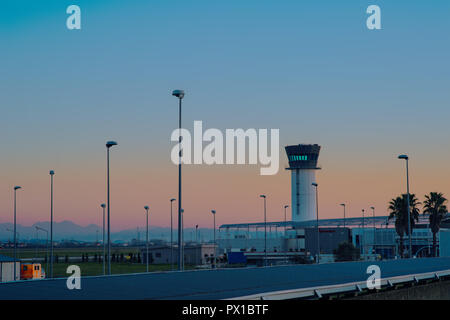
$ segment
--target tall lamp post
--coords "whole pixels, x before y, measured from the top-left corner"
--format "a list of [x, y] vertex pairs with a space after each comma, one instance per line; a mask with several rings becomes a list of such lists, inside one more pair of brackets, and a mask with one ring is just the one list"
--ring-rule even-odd
[[170, 200], [170, 240], [171, 264], [171, 270], [173, 270], [173, 205], [172, 205], [175, 200], [177, 199], [173, 198], [171, 199]]
[[144, 206], [144, 208], [146, 211], [146, 270], [147, 274], [149, 271], [149, 251], [148, 240], [149, 242], [148, 233], [148, 218], [149, 206]]
[[266, 195], [260, 195], [260, 197], [264, 199], [264, 266], [268, 265], [267, 264], [267, 227], [266, 210]]
[[407, 203], [408, 223], [409, 243], [409, 256], [411, 259], [412, 255], [412, 237], [411, 230], [410, 211], [410, 201], [409, 182], [409, 170], [408, 165], [409, 159], [408, 155], [400, 155], [399, 154], [398, 159], [402, 159], [406, 161], [406, 168], [407, 196]]
[[344, 229], [346, 226], [346, 205], [345, 203], [341, 203], [340, 206], [342, 206], [344, 211]]
[[35, 227], [38, 232], [39, 230], [45, 232], [46, 232], [46, 273], [48, 273], [48, 262], [49, 258], [48, 249], [49, 233], [46, 229], [36, 226]]
[[181, 160], [182, 156], [181, 143], [182, 138], [181, 136], [182, 114], [181, 109], [182, 111], [182, 100], [185, 94], [183, 90], [174, 90], [171, 94], [179, 99], [179, 162], [178, 166], [179, 172], [178, 187], [178, 248], [179, 254], [178, 261], [178, 265], [180, 272], [183, 268], [183, 264], [182, 247], [183, 246], [182, 239], [182, 220], [181, 222], [182, 216], [182, 212], [181, 214], [182, 206], [182, 187], [181, 183], [182, 175], [182, 165]]
[[51, 183], [50, 189], [51, 187], [50, 206], [50, 213], [51, 217], [50, 222], [50, 278], [53, 278], [53, 257], [54, 253], [53, 234], [53, 177], [55, 173], [53, 169], [49, 171]]
[[362, 249], [363, 259], [365, 260], [364, 256], [365, 248], [364, 249], [365, 243], [365, 222], [364, 218], [365, 219], [364, 215], [365, 211], [366, 210], [362, 209], [362, 216], [363, 218], [362, 223], [362, 232], [363, 230], [362, 235], [363, 233], [362, 240]]
[[[13, 233], [14, 231], [8, 228], [6, 228], [6, 231]], [[15, 232], [17, 233], [18, 240], [20, 240], [20, 233], [19, 232]]]
[[113, 141], [109, 141], [106, 143], [107, 153], [107, 231], [108, 237], [107, 235], [108, 243], [108, 254], [107, 252], [108, 260], [108, 275], [111, 275], [111, 249], [110, 228], [110, 148], [117, 145], [117, 142]]
[[286, 236], [286, 230], [287, 220], [286, 209], [290, 206], [288, 205], [284, 205], [284, 221], [285, 223], [284, 228], [285, 238]]
[[[8, 228], [6, 228], [6, 231], [13, 233], [14, 231]], [[18, 240], [20, 240], [20, 233], [19, 232], [15, 232], [17, 233]]]
[[102, 233], [103, 255], [103, 275], [106, 275], [106, 253], [105, 234], [105, 212], [106, 204], [103, 203], [99, 206], [101, 206], [103, 214], [103, 229]]
[[285, 252], [285, 256], [286, 264], [288, 261], [287, 255], [288, 249], [288, 244], [286, 236], [287, 237], [286, 229], [287, 227], [287, 220], [286, 209], [290, 206], [288, 205], [284, 205], [284, 220], [285, 224], [284, 229], [284, 233], [286, 244]]
[[181, 209], [181, 245], [182, 243], [181, 248], [179, 246], [179, 252], [181, 249], [181, 258], [182, 256], [181, 263], [181, 269], [183, 272], [184, 268], [184, 209]]
[[[211, 212], [213, 216], [213, 223], [214, 245], [214, 262], [218, 261], [217, 260], [217, 256], [216, 243], [216, 225], [215, 218], [216, 212], [215, 210], [211, 210]], [[215, 263], [214, 264], [215, 266]]]
[[17, 280], [16, 275], [16, 269], [17, 251], [17, 239], [16, 234], [17, 236], [16, 225], [16, 194], [17, 190], [21, 189], [21, 186], [15, 186], [14, 189], [14, 232], [13, 230], [14, 236], [14, 281], [16, 281]]
[[319, 224], [319, 219], [318, 200], [318, 184], [314, 182], [313, 181], [312, 186], [315, 187], [316, 199], [316, 218], [317, 236], [317, 246], [318, 250], [317, 261], [318, 265], [320, 262], [320, 243]]
[[374, 234], [373, 239], [373, 253], [375, 253], [376, 249], [375, 247], [376, 243], [376, 233], [375, 216], [375, 207], [373, 206], [369, 207], [372, 209], [373, 217], [373, 230]]

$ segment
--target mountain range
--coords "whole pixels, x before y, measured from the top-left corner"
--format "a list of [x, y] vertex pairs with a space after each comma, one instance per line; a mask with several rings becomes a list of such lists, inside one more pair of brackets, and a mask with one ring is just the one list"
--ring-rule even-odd
[[[66, 220], [61, 222], [54, 222], [53, 227], [53, 237], [55, 241], [67, 240], [86, 241], [101, 241], [102, 237], [102, 226], [92, 224], [85, 226], [81, 226], [71, 221]], [[37, 232], [36, 227], [42, 228], [46, 230], [50, 230], [50, 222], [38, 222], [30, 226], [23, 226], [17, 223], [17, 236], [20, 241], [29, 241], [37, 239], [43, 241], [47, 237], [46, 232], [42, 231]], [[145, 240], [146, 231], [145, 228], [140, 227], [135, 229], [127, 229], [115, 232], [111, 232], [111, 241], [116, 242], [130, 241], [136, 239]], [[170, 228], [164, 227], [149, 226], [149, 239], [153, 239], [170, 240]], [[0, 241], [4, 241], [13, 240], [13, 223], [0, 223]], [[208, 241], [213, 240], [213, 229], [202, 228], [197, 231], [197, 239], [203, 241]], [[196, 240], [195, 232], [195, 228], [186, 228], [184, 231], [184, 237], [185, 241], [192, 241]], [[174, 227], [173, 234], [173, 238], [175, 242], [177, 238], [177, 231]]]

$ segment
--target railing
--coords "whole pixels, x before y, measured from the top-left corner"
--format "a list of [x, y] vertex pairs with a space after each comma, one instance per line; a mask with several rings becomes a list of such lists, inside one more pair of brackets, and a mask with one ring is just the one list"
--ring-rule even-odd
[[332, 296], [344, 294], [357, 294], [376, 292], [379, 290], [393, 288], [400, 285], [414, 284], [418, 284], [422, 282], [437, 280], [448, 278], [450, 279], [450, 269], [446, 270], [419, 274], [405, 275], [380, 279], [380, 289], [370, 289], [367, 285], [366, 281], [355, 282], [343, 284], [296, 289], [268, 292], [232, 298], [227, 300], [278, 300], [301, 299], [320, 299], [328, 296]]

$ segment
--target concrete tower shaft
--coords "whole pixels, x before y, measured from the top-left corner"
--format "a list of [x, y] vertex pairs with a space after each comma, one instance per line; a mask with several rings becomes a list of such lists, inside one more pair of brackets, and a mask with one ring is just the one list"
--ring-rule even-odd
[[292, 221], [306, 221], [316, 219], [316, 203], [315, 190], [311, 183], [316, 182], [315, 173], [316, 170], [320, 169], [317, 165], [320, 150], [320, 146], [316, 144], [312, 145], [300, 144], [301, 145], [286, 146], [285, 148], [289, 162], [289, 168], [285, 168], [291, 171], [291, 195]]

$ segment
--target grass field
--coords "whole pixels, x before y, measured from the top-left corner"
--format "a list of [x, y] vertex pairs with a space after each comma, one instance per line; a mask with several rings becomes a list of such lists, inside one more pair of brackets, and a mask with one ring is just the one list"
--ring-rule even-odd
[[[66, 255], [70, 257], [79, 257], [83, 254], [87, 254], [90, 256], [101, 255], [103, 251], [103, 247], [98, 248], [92, 247], [87, 247], [85, 248], [54, 248], [54, 255], [57, 255], [61, 258], [65, 257]], [[46, 254], [46, 248], [38, 248], [37, 250], [32, 248], [17, 248], [17, 256], [19, 259], [34, 258], [44, 258]], [[130, 253], [136, 254], [139, 252], [139, 248], [135, 247], [128, 247], [114, 248], [114, 246], [111, 250], [111, 254], [122, 254], [127, 255]], [[13, 257], [14, 253], [13, 249], [7, 248], [9, 249], [0, 249], [0, 254], [8, 256]]]
[[[80, 267], [82, 276], [88, 276], [103, 275], [103, 263], [95, 262], [63, 262], [65, 257], [80, 257], [87, 254], [92, 258], [96, 254], [101, 256], [103, 252], [103, 248], [87, 247], [89, 248], [54, 248], [54, 255], [59, 257], [60, 262], [53, 264], [53, 277], [65, 277], [69, 276], [66, 272], [68, 265], [77, 265]], [[119, 262], [111, 262], [111, 274], [146, 273], [146, 265], [141, 263]], [[46, 255], [46, 248], [38, 248], [38, 250], [30, 248], [17, 248], [17, 256], [19, 259], [36, 258], [44, 258]], [[132, 252], [134, 256], [139, 252], [139, 248], [135, 247], [126, 247], [124, 248], [112, 248], [111, 253], [118, 255], [122, 254], [125, 256]], [[155, 265], [149, 264], [149, 272], [162, 271], [171, 271], [171, 265], [167, 264]], [[0, 254], [13, 257], [14, 253], [13, 249], [0, 249]], [[47, 271], [47, 263], [42, 262], [42, 268]], [[194, 268], [193, 266], [185, 265], [185, 270], [189, 270]], [[173, 270], [177, 269], [176, 263]]]

